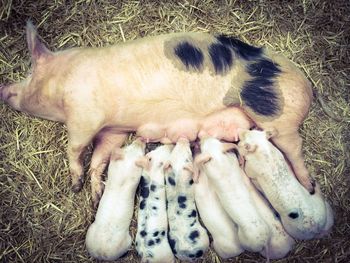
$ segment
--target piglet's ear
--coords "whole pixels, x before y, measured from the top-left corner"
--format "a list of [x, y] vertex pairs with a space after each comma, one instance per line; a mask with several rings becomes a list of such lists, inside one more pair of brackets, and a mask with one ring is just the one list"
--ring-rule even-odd
[[251, 153], [255, 151], [257, 147], [258, 146], [254, 144], [253, 146], [253, 144], [245, 143], [243, 146], [245, 151]]
[[164, 163], [163, 169], [165, 173], [169, 173], [172, 169], [171, 163], [168, 161], [166, 163], [165, 161], [165, 165]]
[[39, 62], [46, 58], [51, 57], [53, 54], [39, 39], [36, 28], [35, 27], [30, 20], [27, 21], [26, 30], [26, 35], [28, 47], [32, 58], [32, 62], [35, 63]]
[[140, 157], [137, 161], [136, 159], [135, 164], [139, 167], [144, 168], [142, 169], [149, 170], [150, 168], [150, 159], [148, 157], [144, 156]]
[[113, 161], [115, 161], [120, 160], [124, 158], [124, 154], [122, 149], [121, 148], [117, 148], [112, 152], [110, 160]]
[[272, 129], [269, 129], [265, 131], [266, 135], [266, 138], [269, 139], [278, 135], [278, 133], [276, 129], [274, 128], [270, 128]]
[[201, 154], [200, 154], [195, 157], [195, 161], [194, 161], [196, 166], [199, 166], [204, 164], [210, 161], [213, 158], [208, 154], [203, 153]]
[[223, 153], [225, 153], [231, 150], [236, 149], [238, 150], [238, 146], [236, 144], [232, 143], [223, 143]]
[[194, 173], [194, 168], [192, 163], [187, 163], [183, 168], [191, 173]]

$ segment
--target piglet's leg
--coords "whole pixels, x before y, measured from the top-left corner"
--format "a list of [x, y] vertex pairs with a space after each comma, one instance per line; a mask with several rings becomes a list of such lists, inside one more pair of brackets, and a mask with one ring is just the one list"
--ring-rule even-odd
[[102, 195], [104, 189], [104, 185], [102, 181], [102, 175], [109, 161], [111, 152], [116, 148], [121, 147], [125, 140], [126, 140], [127, 134], [116, 134], [109, 131], [102, 131], [98, 133], [94, 140], [94, 149], [91, 161], [89, 173], [91, 177], [91, 186], [93, 206], [95, 208], [97, 208], [99, 202]]
[[291, 164], [294, 171], [295, 175], [299, 181], [310, 193], [314, 193], [314, 183], [313, 179], [309, 175], [309, 173], [305, 165], [304, 160], [302, 153], [302, 139], [297, 131], [291, 131], [290, 133], [280, 134], [279, 133], [276, 137], [272, 137], [272, 140], [277, 147], [284, 153], [286, 158], [288, 159]]

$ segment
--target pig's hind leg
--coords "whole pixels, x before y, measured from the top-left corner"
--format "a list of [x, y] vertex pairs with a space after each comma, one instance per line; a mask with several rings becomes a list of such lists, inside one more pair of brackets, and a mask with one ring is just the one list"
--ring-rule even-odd
[[109, 161], [111, 152], [116, 148], [121, 147], [126, 140], [127, 134], [117, 134], [107, 130], [107, 131], [102, 130], [102, 131], [98, 133], [94, 139], [94, 148], [90, 166], [89, 173], [91, 177], [91, 187], [93, 206], [96, 209], [102, 195], [104, 189], [104, 185], [102, 181], [102, 175]]

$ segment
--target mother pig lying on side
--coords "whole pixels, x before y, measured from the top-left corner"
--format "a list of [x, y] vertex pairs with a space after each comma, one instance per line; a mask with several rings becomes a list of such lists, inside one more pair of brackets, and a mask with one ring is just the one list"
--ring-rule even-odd
[[[180, 138], [185, 129], [176, 126], [182, 120], [194, 127], [188, 137], [192, 140], [202, 129], [211, 129], [210, 118], [221, 111], [238, 107], [254, 121], [257, 126], [263, 129], [275, 128], [279, 135], [273, 138], [274, 143], [282, 150], [291, 163], [297, 178], [310, 192], [314, 191], [301, 152], [302, 140], [298, 133], [298, 127], [307, 114], [312, 98], [311, 84], [298, 69], [284, 57], [266, 49], [251, 46], [231, 37], [201, 33], [179, 33], [156, 36], [102, 48], [75, 48], [57, 52], [50, 52], [39, 40], [36, 30], [32, 24], [27, 22], [27, 41], [32, 60], [32, 73], [20, 83], [0, 86], [0, 98], [15, 109], [43, 118], [66, 123], [68, 133], [68, 155], [74, 191], [79, 191], [84, 181], [83, 177], [82, 154], [87, 145], [94, 139], [95, 145], [90, 167], [93, 202], [97, 205], [103, 190], [101, 175], [108, 162], [111, 150], [123, 144], [128, 132], [134, 131], [146, 124], [155, 124], [175, 132], [174, 138]], [[235, 126], [228, 121], [223, 127], [235, 137]], [[209, 125], [202, 121], [208, 117]]]

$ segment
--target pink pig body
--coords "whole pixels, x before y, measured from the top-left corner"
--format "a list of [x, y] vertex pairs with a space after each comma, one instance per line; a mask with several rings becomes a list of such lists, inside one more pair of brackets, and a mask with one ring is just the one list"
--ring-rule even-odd
[[[83, 168], [81, 162], [82, 153], [87, 145], [94, 139], [95, 145], [90, 167], [94, 205], [96, 206], [103, 190], [101, 175], [108, 162], [109, 156], [113, 148], [120, 146], [124, 141], [128, 132], [132, 132], [142, 128], [152, 132], [152, 126], [162, 128], [150, 137], [163, 139], [162, 127], [166, 128], [171, 136], [170, 141], [183, 136], [183, 128], [191, 141], [201, 127], [230, 141], [236, 138], [236, 133], [226, 134], [225, 129], [232, 126], [231, 119], [226, 123], [222, 120], [224, 131], [216, 132], [215, 121], [210, 121], [218, 112], [238, 106], [258, 126], [265, 129], [273, 127], [279, 131], [279, 135], [273, 139], [275, 143], [288, 157], [299, 180], [309, 191], [313, 188], [310, 182], [301, 152], [301, 139], [298, 133], [298, 127], [307, 114], [312, 98], [311, 85], [296, 67], [282, 55], [275, 54], [263, 48], [256, 48], [233, 38], [202, 33], [179, 33], [155, 36], [101, 48], [75, 48], [58, 52], [51, 52], [40, 42], [33, 24], [27, 23], [27, 41], [32, 58], [33, 72], [28, 78], [19, 83], [0, 87], [0, 98], [15, 109], [43, 118], [65, 123], [68, 131], [68, 155], [74, 191], [80, 191], [83, 181]], [[192, 127], [175, 127], [178, 120], [186, 120], [184, 125]], [[206, 116], [209, 123], [201, 123]], [[175, 122], [174, 126], [162, 126]], [[188, 120], [196, 122], [190, 125]]]

